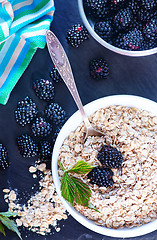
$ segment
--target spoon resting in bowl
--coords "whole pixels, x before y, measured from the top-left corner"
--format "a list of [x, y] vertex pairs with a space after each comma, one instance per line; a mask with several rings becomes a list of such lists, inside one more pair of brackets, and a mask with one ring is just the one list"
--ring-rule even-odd
[[61, 44], [55, 35], [49, 29], [46, 34], [46, 39], [49, 52], [52, 60], [54, 64], [61, 76], [64, 82], [68, 88], [82, 116], [83, 120], [85, 124], [86, 130], [85, 134], [84, 141], [86, 140], [88, 136], [104, 136], [104, 133], [98, 130], [92, 126], [85, 112], [79, 95], [75, 82], [71, 67], [67, 56]]

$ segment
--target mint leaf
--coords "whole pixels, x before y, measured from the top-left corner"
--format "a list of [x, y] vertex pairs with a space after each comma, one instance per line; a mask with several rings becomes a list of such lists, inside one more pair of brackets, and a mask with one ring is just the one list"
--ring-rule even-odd
[[21, 240], [22, 240], [21, 235], [17, 227], [16, 223], [12, 220], [11, 221], [8, 217], [2, 216], [0, 214], [0, 220], [3, 224], [4, 225], [10, 230], [16, 233]]
[[75, 189], [74, 191], [75, 187], [74, 184], [71, 179], [67, 172], [65, 172], [61, 180], [61, 189], [62, 195], [64, 198], [66, 200], [72, 204], [73, 206], [74, 200], [74, 195]]
[[1, 222], [0, 223], [0, 232], [3, 233], [4, 236], [6, 236], [4, 229], [4, 228]]
[[81, 161], [79, 161], [70, 169], [66, 171], [69, 172], [73, 172], [79, 174], [85, 174], [89, 172], [89, 171], [93, 169], [93, 167], [86, 162], [85, 163], [82, 159]]
[[1, 217], [2, 216], [9, 217], [13, 217], [19, 215], [17, 213], [9, 212], [0, 212]]

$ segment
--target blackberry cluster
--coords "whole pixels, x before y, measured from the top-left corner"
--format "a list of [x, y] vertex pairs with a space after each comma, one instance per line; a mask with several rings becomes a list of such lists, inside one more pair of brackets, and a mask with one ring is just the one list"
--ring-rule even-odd
[[[140, 51], [150, 49], [157, 47], [157, 34], [156, 30], [157, 26], [157, 0], [110, 0], [106, 1], [94, 0], [84, 0], [86, 14], [88, 15], [88, 13], [92, 15], [95, 23], [94, 28], [95, 32], [104, 40], [109, 43], [119, 48], [132, 51]], [[110, 10], [107, 15], [103, 13], [101, 9], [105, 4], [105, 8]], [[92, 9], [96, 9], [95, 11], [90, 10]]]
[[99, 186], [100, 187], [112, 187], [112, 186], [114, 183], [112, 176], [113, 178], [113, 171], [111, 169], [98, 166], [98, 167], [93, 168], [87, 175], [87, 178], [90, 179], [90, 183], [93, 184], [95, 184]]
[[24, 126], [32, 121], [36, 116], [38, 112], [37, 107], [34, 101], [28, 96], [23, 100], [18, 102], [17, 107], [17, 109], [15, 111], [15, 118], [17, 122], [18, 123], [23, 126]]
[[8, 157], [8, 152], [5, 146], [1, 143], [0, 144], [0, 169], [6, 170], [5, 169], [9, 166]]
[[28, 158], [37, 156], [38, 152], [38, 147], [37, 145], [30, 135], [27, 134], [23, 134], [17, 138], [17, 143], [20, 154], [24, 157], [27, 157]]
[[46, 161], [46, 162], [51, 160], [52, 152], [52, 145], [49, 141], [43, 140], [45, 141], [40, 141], [39, 146], [39, 157], [41, 161]]
[[123, 157], [120, 151], [119, 151], [115, 148], [107, 145], [103, 145], [101, 149], [99, 150], [97, 158], [103, 166], [107, 167], [108, 168], [120, 168], [123, 161]]
[[62, 79], [58, 71], [55, 66], [54, 66], [51, 71], [50, 74], [51, 77], [53, 81], [57, 83], [62, 81]]
[[37, 117], [33, 123], [31, 129], [34, 136], [43, 137], [45, 137], [49, 135], [52, 131], [52, 125], [48, 122], [42, 117]]
[[99, 21], [101, 22], [97, 22], [94, 26], [94, 29], [97, 34], [104, 40], [107, 41], [111, 41], [111, 40], [113, 36], [113, 29], [111, 23], [111, 21]]
[[49, 101], [53, 99], [54, 97], [55, 92], [53, 82], [49, 80], [42, 79], [38, 80], [38, 79], [34, 81], [33, 84], [33, 88], [37, 96], [42, 100]]
[[66, 113], [59, 104], [55, 103], [51, 103], [45, 110], [45, 114], [48, 119], [49, 119], [55, 124], [59, 126], [62, 126], [65, 122], [67, 119]]
[[90, 70], [90, 74], [93, 79], [99, 80], [107, 78], [109, 74], [109, 68], [107, 62], [102, 58], [96, 58], [98, 59], [94, 59], [90, 61], [90, 65], [89, 66]]
[[96, 0], [98, 1], [92, 0], [85, 0], [84, 2], [85, 4], [85, 8], [86, 6], [89, 10], [89, 13], [96, 18], [103, 18], [103, 17], [108, 15], [109, 13], [108, 0]]
[[81, 44], [87, 39], [88, 39], [89, 35], [87, 29], [83, 26], [79, 24], [76, 24], [72, 26], [72, 28], [67, 31], [67, 36], [66, 38], [68, 43], [72, 46], [76, 48], [78, 48], [80, 45]]

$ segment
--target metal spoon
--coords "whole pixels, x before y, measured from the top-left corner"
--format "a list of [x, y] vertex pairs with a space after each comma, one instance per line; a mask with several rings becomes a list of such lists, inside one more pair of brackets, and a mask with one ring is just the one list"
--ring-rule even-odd
[[75, 102], [79, 109], [86, 127], [86, 132], [84, 140], [89, 136], [101, 136], [105, 134], [101, 132], [94, 128], [93, 127], [89, 121], [89, 120], [85, 112], [79, 95], [77, 89], [73, 75], [69, 61], [67, 56], [61, 44], [57, 38], [52, 32], [48, 30], [46, 34], [46, 39], [49, 52], [53, 62], [55, 66], [60, 74], [62, 78], [69, 90], [75, 101]]

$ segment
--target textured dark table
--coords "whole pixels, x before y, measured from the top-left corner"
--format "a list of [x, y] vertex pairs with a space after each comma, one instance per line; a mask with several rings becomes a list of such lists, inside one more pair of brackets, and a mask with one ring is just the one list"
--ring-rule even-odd
[[[65, 38], [67, 29], [76, 23], [81, 23], [77, 5], [77, 0], [55, 0], [56, 11], [51, 29], [56, 34], [66, 51], [72, 66], [73, 71], [83, 104], [87, 103], [101, 97], [116, 94], [130, 94], [137, 95], [148, 98], [157, 102], [157, 55], [148, 56], [148, 57], [133, 58], [119, 55], [108, 50], [103, 47], [90, 37], [88, 41], [84, 42], [77, 50], [68, 45]], [[38, 181], [33, 179], [31, 174], [28, 172], [28, 168], [35, 160], [34, 158], [30, 159], [23, 159], [18, 152], [16, 144], [16, 137], [23, 133], [28, 132], [28, 128], [23, 128], [17, 125], [14, 116], [14, 110], [18, 101], [22, 99], [27, 95], [33, 98], [41, 110], [45, 108], [45, 103], [36, 97], [32, 89], [32, 81], [36, 78], [50, 78], [49, 74], [52, 67], [52, 63], [46, 48], [43, 50], [38, 50], [32, 60], [29, 66], [24, 73], [12, 92], [8, 103], [4, 106], [0, 105], [0, 140], [8, 149], [11, 165], [8, 170], [0, 173], [0, 211], [7, 211], [7, 205], [4, 201], [3, 196], [2, 189], [10, 187], [26, 193], [33, 194], [31, 187]], [[59, 240], [110, 240], [115, 238], [100, 235], [89, 230], [84, 227], [71, 217], [64, 221], [60, 221], [61, 231], [45, 237], [25, 230], [22, 232], [23, 240], [48, 240], [52, 239]], [[88, 65], [91, 58], [99, 57], [102, 56], [107, 60], [110, 68], [110, 77], [106, 80], [97, 82], [91, 79], [89, 75]], [[56, 93], [54, 101], [59, 103], [66, 111], [69, 117], [78, 109], [64, 83], [59, 83], [55, 85], [56, 89]], [[135, 238], [137, 240], [157, 240], [157, 231], [144, 236]], [[0, 240], [18, 240], [19, 238], [12, 232], [6, 230], [7, 237], [0, 236]]]

